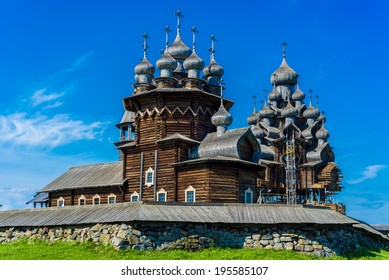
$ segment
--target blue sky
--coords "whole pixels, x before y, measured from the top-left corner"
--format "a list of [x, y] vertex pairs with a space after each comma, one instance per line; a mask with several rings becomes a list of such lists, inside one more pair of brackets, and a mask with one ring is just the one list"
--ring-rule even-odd
[[163, 29], [168, 24], [173, 31], [169, 42], [174, 39], [176, 23], [174, 12], [180, 8], [184, 16], [181, 23], [183, 41], [190, 47], [191, 39], [190, 27], [196, 26], [199, 31], [196, 51], [207, 63], [209, 59], [210, 34], [216, 36], [216, 59], [225, 69], [226, 97], [236, 102], [230, 112], [234, 118], [233, 127], [246, 126], [246, 118], [252, 111], [252, 95], [263, 98], [263, 89], [271, 90], [270, 75], [280, 65], [282, 57], [281, 42], [287, 41], [287, 62], [299, 75], [300, 88], [307, 94], [310, 87], [319, 97], [319, 107], [326, 112], [327, 120], [326, 126], [331, 135], [329, 141], [334, 148], [336, 159], [344, 173], [344, 189], [335, 201], [346, 203], [348, 216], [371, 223], [389, 223], [389, 167], [387, 105], [386, 85], [388, 80], [389, 18], [389, 5], [387, 1], [338, 1], [334, 0], [316, 1], [198, 1], [99, 1], [0, 0], [0, 203], [3, 209], [26, 208], [25, 204], [36, 192], [71, 166], [114, 161], [118, 158], [113, 144], [120, 134], [115, 127], [123, 114], [122, 98], [131, 94], [135, 67], [142, 57], [142, 34], [146, 31], [150, 35], [148, 57], [153, 64], [160, 56], [159, 50], [164, 47], [165, 35]]

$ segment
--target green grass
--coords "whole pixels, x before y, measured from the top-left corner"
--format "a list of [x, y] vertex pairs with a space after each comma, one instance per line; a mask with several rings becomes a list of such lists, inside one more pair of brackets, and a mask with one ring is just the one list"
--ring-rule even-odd
[[[37, 240], [30, 244], [28, 240], [21, 240], [21, 241], [0, 245], [0, 260], [125, 260], [129, 259], [134, 260], [313, 260], [324, 259], [314, 256], [310, 256], [290, 251], [284, 251], [244, 249], [218, 248], [213, 248], [202, 250], [198, 252], [190, 252], [179, 250], [156, 252], [125, 250], [120, 251], [116, 250], [111, 246], [105, 246], [92, 243], [60, 242], [50, 243]], [[354, 254], [343, 257], [335, 257], [330, 259], [354, 259], [389, 260], [389, 251], [382, 250], [378, 252], [362, 250]]]

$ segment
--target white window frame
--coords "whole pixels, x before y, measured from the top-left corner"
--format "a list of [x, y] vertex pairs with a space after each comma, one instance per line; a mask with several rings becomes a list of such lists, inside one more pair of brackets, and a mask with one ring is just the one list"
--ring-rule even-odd
[[196, 201], [196, 191], [193, 187], [193, 186], [190, 185], [185, 191], [185, 202], [188, 202], [188, 192], [193, 192], [193, 201], [189, 202], [191, 203]]
[[[116, 195], [112, 193], [109, 195], [108, 194], [108, 199], [107, 203], [110, 204], [115, 204], [116, 202]], [[114, 202], [112, 203], [110, 203], [110, 198], [114, 198]]]
[[[153, 185], [154, 185], [154, 171], [150, 166], [145, 173], [145, 185], [149, 187]], [[149, 181], [148, 180], [148, 174], [151, 174], [151, 182]]]
[[[139, 202], [139, 194], [135, 191], [131, 196], [131, 202]], [[137, 196], [137, 200], [135, 201], [133, 200], [135, 196], [136, 198]]]
[[157, 193], [157, 201], [161, 201], [159, 199], [159, 194], [164, 194], [165, 196], [165, 200], [164, 200], [160, 202], [166, 202], [167, 200], [167, 193], [162, 187]]
[[[81, 206], [82, 206], [86, 205], [86, 199], [84, 195], [81, 195], [78, 199], [78, 205]], [[84, 200], [84, 204], [81, 204], [81, 200]]]
[[[97, 194], [93, 196], [93, 205], [100, 205], [101, 203], [101, 197]], [[98, 204], [95, 203], [95, 199], [97, 198], [98, 200]]]
[[[250, 187], [246, 189], [244, 193], [244, 200], [245, 204], [252, 204], [254, 199], [253, 194], [254, 196], [254, 193]], [[246, 196], [249, 192], [251, 195], [251, 200], [249, 203], [246, 199]]]
[[[65, 199], [62, 197], [61, 197], [57, 199], [57, 207], [61, 207], [65, 206]], [[62, 203], [62, 205], [58, 205], [60, 204], [61, 201]]]

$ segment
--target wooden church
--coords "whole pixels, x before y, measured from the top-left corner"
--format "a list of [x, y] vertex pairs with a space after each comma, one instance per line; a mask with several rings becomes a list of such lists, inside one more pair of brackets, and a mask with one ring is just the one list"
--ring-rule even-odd
[[208, 65], [196, 54], [196, 29], [192, 27], [193, 37], [192, 50], [185, 45], [180, 35], [180, 24], [181, 12], [176, 12], [178, 21], [176, 38], [172, 44], [168, 43], [169, 28], [165, 28], [166, 34], [166, 48], [156, 63], [160, 75], [155, 78], [155, 66], [147, 60], [147, 34], [144, 34], [144, 50], [143, 59], [135, 68], [134, 94], [123, 99], [124, 115], [117, 127], [120, 131], [120, 140], [115, 144], [120, 153], [119, 162], [73, 167], [38, 192], [37, 196], [29, 202], [39, 203], [42, 196], [50, 207], [144, 201], [194, 203], [270, 203], [328, 205], [343, 213], [345, 209], [333, 203], [333, 195], [341, 190], [341, 174], [328, 141], [329, 134], [325, 127], [325, 118], [313, 104], [305, 105], [305, 95], [298, 86], [298, 75], [286, 62], [285, 48], [281, 65], [271, 76], [272, 91], [260, 110], [255, 110], [247, 119], [248, 127], [229, 129], [233, 118], [228, 112], [234, 102], [224, 98], [222, 78], [224, 70], [215, 60], [215, 37], [211, 37], [211, 56]]

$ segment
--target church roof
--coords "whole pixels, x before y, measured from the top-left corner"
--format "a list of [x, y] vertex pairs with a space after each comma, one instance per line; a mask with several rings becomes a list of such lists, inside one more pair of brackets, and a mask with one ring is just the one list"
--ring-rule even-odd
[[83, 166], [72, 167], [67, 171], [38, 192], [38, 193], [70, 189], [87, 188], [98, 187], [115, 186], [119, 186], [123, 185], [123, 162], [112, 162], [114, 163], [95, 164], [91, 165]]
[[194, 144], [199, 144], [200, 142], [198, 141], [185, 136], [179, 133], [175, 133], [173, 134], [168, 136], [164, 138], [157, 141], [156, 142], [158, 143], [165, 142], [173, 140], [178, 140], [189, 143]]
[[257, 153], [260, 149], [259, 145], [254, 136], [250, 128], [240, 128], [238, 129], [228, 130], [222, 135], [218, 136], [216, 132], [208, 134], [198, 147], [198, 153], [200, 158], [211, 158], [221, 156], [247, 160], [243, 158], [242, 151], [242, 141], [246, 138], [249, 142], [253, 149], [253, 153]]

